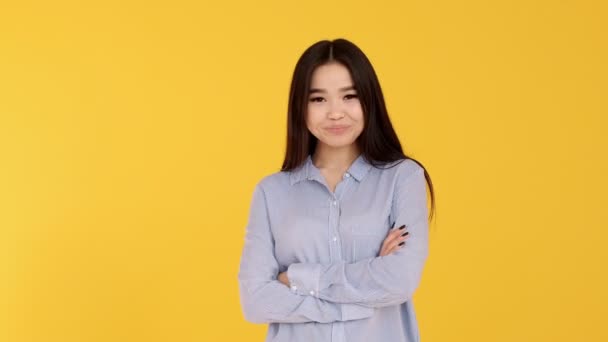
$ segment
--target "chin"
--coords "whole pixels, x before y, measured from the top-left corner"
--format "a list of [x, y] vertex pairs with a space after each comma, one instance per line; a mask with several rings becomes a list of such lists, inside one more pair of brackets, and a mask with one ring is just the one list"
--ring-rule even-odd
[[331, 147], [336, 148], [340, 148], [349, 146], [355, 143], [355, 141], [350, 141], [350, 140], [346, 142], [341, 140], [342, 141], [334, 140], [326, 140], [324, 141], [320, 141], [324, 144]]

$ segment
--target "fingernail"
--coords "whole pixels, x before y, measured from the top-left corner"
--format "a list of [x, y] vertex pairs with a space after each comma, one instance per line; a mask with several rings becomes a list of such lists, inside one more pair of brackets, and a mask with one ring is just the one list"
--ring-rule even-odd
[[400, 236], [403, 236], [401, 237], [408, 235], [409, 233], [410, 232], [406, 232]]
[[399, 229], [404, 229], [405, 227], [405, 225], [401, 225], [403, 226], [399, 227]]
[[401, 246], [405, 244], [405, 243], [406, 242], [402, 242], [397, 245]]

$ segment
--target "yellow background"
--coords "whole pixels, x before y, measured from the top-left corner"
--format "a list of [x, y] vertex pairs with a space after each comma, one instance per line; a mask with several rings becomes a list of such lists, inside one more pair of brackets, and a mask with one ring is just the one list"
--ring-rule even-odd
[[377, 70], [394, 124], [406, 151], [427, 166], [437, 191], [437, 220], [431, 224], [431, 252], [415, 302], [423, 341], [608, 341], [605, 321], [608, 315], [606, 180], [608, 66], [606, 5], [601, 1], [388, 1], [312, 1], [211, 2], [197, 1], [1, 2], [0, 12], [0, 341], [68, 342], [77, 341], [263, 341], [267, 327], [245, 322], [240, 311], [236, 275], [253, 186], [262, 177], [279, 169], [284, 153], [287, 93], [293, 66], [305, 48], [320, 39], [345, 37], [363, 48]]

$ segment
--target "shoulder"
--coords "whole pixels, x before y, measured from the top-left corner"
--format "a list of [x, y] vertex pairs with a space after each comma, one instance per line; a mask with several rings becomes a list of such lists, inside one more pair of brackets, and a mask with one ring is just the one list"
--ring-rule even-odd
[[411, 159], [403, 159], [396, 168], [397, 168], [395, 179], [395, 185], [397, 189], [395, 195], [400, 196], [405, 193], [411, 194], [412, 192], [426, 195], [426, 181], [425, 168], [415, 160]]
[[384, 166], [385, 170], [382, 171], [384, 174], [383, 178], [386, 177], [391, 187], [398, 189], [408, 189], [412, 187], [422, 187], [426, 183], [425, 170], [423, 166], [419, 164], [416, 160], [408, 158], [403, 158], [392, 162], [391, 162]]
[[266, 193], [272, 192], [272, 193], [283, 190], [288, 188], [290, 184], [290, 171], [277, 171], [266, 175], [259, 179], [255, 187], [258, 188]]
[[424, 174], [424, 168], [416, 161], [412, 159], [407, 158], [403, 158], [386, 164], [379, 169], [384, 172], [388, 171], [395, 177], [401, 179], [405, 179], [416, 174]]
[[424, 173], [424, 168], [416, 161], [412, 159], [401, 159], [401, 161], [399, 164], [399, 171], [401, 175], [407, 177], [415, 174], [419, 174]]

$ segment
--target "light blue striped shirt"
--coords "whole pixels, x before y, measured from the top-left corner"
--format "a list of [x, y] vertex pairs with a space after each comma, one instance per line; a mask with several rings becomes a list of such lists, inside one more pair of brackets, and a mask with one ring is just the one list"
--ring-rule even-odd
[[[291, 172], [279, 171], [262, 178], [256, 185], [253, 192], [238, 276], [241, 304], [246, 320], [255, 323], [269, 323], [266, 341], [305, 342], [371, 342], [414, 342], [420, 340], [412, 296], [420, 282], [424, 264], [428, 255], [428, 217], [426, 184], [422, 167], [407, 158], [382, 167], [395, 166], [384, 169], [374, 167], [360, 154], [351, 165], [332, 193], [319, 169], [314, 165], [310, 154], [303, 165]], [[387, 256], [378, 256], [381, 245], [393, 224], [395, 228], [405, 224], [410, 236], [401, 248]], [[291, 286], [286, 286], [277, 280], [278, 274], [286, 270]]]

